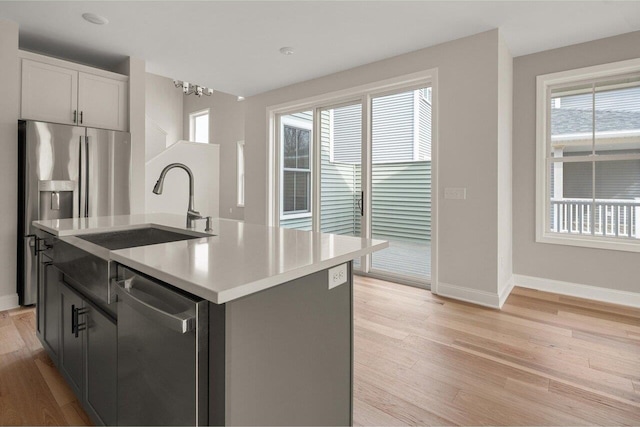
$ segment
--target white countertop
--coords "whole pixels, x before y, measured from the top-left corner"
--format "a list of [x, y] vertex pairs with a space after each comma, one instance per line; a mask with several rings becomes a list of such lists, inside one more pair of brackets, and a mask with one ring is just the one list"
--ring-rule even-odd
[[[210, 301], [221, 304], [354, 259], [371, 252], [389, 247], [386, 241], [265, 226], [224, 219], [212, 219], [212, 236], [181, 241], [110, 251], [76, 238], [63, 239], [74, 244], [82, 242], [83, 249], [92, 248], [98, 249], [97, 256], [106, 257]], [[185, 228], [185, 216], [169, 214], [139, 214], [104, 217], [35, 221], [34, 226], [44, 231], [61, 237], [110, 231], [118, 231], [153, 226], [184, 232], [193, 231], [204, 233], [204, 221], [197, 221], [197, 228], [189, 230]]]

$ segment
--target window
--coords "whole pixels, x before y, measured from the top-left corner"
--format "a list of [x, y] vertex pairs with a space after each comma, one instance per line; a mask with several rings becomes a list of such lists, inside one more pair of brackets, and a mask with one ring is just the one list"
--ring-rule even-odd
[[640, 59], [624, 62], [553, 74], [538, 77], [537, 242], [552, 243], [640, 252]]
[[245, 168], [244, 145], [244, 141], [238, 141], [237, 144], [237, 207], [244, 207], [245, 193]]
[[189, 125], [190, 133], [189, 137], [190, 141], [204, 143], [209, 143], [209, 109], [204, 110], [192, 113], [189, 116]]
[[301, 216], [311, 216], [311, 172], [310, 151], [312, 127], [312, 112], [307, 112], [294, 115], [281, 116], [281, 150], [282, 168], [281, 191], [282, 217]]

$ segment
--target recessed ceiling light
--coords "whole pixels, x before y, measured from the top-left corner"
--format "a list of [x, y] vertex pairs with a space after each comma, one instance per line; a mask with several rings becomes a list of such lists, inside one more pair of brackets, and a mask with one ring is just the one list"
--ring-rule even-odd
[[109, 23], [109, 21], [106, 17], [102, 16], [92, 13], [85, 13], [83, 14], [82, 15], [83, 19], [91, 23], [99, 25], [104, 25]]
[[283, 47], [279, 49], [279, 52], [284, 55], [293, 55], [294, 53], [294, 49], [291, 47]]

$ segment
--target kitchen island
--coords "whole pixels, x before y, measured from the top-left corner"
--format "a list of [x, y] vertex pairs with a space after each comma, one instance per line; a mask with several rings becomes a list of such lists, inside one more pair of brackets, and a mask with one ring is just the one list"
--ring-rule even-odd
[[[203, 221], [194, 229], [186, 230], [184, 215], [147, 214], [34, 222], [46, 247], [41, 251], [52, 258], [44, 263], [55, 273], [42, 275], [56, 280], [43, 280], [39, 294], [45, 310], [38, 310], [39, 337], [61, 370], [96, 423], [117, 424], [305, 425], [350, 425], [352, 408], [352, 260], [389, 245], [384, 241], [263, 226], [222, 219], [214, 219], [207, 232]], [[153, 340], [156, 331], [142, 334], [140, 341], [152, 340], [138, 349], [133, 342], [135, 326], [147, 321], [135, 320], [133, 329], [126, 324], [130, 288], [158, 285], [199, 303], [193, 331], [183, 318], [181, 338], [206, 333], [206, 341], [194, 341], [194, 361], [182, 363], [167, 338]], [[149, 228], [191, 234], [184, 240], [112, 250], [89, 236]], [[173, 389], [155, 378], [165, 372], [172, 372], [170, 384], [195, 383], [192, 395], [172, 398]], [[83, 358], [84, 369], [73, 376], [66, 360], [74, 351]], [[57, 348], [46, 335], [48, 320], [59, 318]], [[66, 326], [66, 304], [73, 294], [85, 302], [73, 306]], [[126, 359], [151, 350], [147, 363], [135, 365]], [[176, 405], [186, 406], [193, 418], [170, 418], [181, 411]], [[101, 351], [92, 351], [90, 345], [97, 342], [95, 336], [109, 338], [100, 342]], [[142, 419], [124, 418], [132, 405]], [[80, 351], [73, 345], [75, 337], [82, 337], [84, 350]], [[157, 363], [155, 375], [138, 375], [138, 371], [153, 368]], [[61, 300], [56, 300], [55, 285], [63, 289]], [[69, 324], [74, 333], [64, 341]], [[106, 279], [86, 286], [95, 277]], [[151, 320], [147, 328], [164, 323]], [[93, 361], [88, 356], [97, 354]]]

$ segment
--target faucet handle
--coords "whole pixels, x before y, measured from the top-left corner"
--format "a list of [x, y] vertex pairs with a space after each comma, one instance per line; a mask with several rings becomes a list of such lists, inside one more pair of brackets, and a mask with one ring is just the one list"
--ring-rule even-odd
[[[198, 215], [197, 217], [193, 217], [192, 220], [193, 223], [198, 220], [206, 220], [205, 232], [209, 232], [213, 231], [212, 226], [212, 217], [210, 216], [205, 217], [201, 216], [196, 212]], [[194, 211], [190, 211], [190, 215], [194, 213]]]

